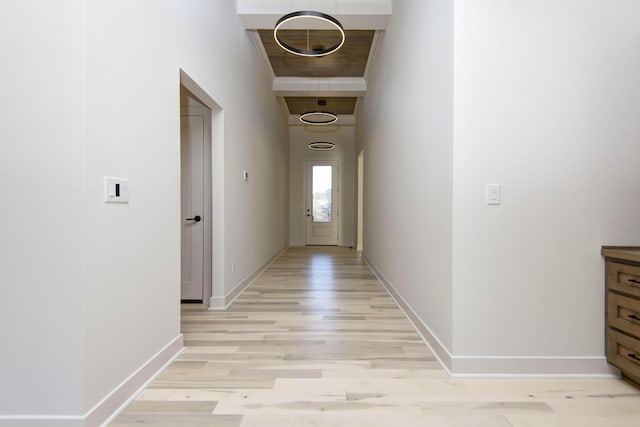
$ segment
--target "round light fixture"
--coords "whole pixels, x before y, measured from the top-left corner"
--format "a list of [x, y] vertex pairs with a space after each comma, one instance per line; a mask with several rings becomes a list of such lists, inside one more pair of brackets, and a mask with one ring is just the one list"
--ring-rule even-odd
[[[283, 16], [278, 20], [274, 29], [274, 38], [277, 44], [285, 50], [296, 55], [308, 57], [319, 57], [328, 55], [336, 51], [342, 47], [345, 41], [345, 37], [344, 28], [338, 20], [329, 15], [315, 11], [296, 11]], [[340, 33], [340, 41], [334, 45], [330, 47], [319, 46], [314, 49], [301, 49], [290, 45], [281, 38], [278, 33], [282, 26], [292, 21], [306, 19], [308, 18], [319, 20], [328, 24]]]
[[308, 143], [308, 147], [313, 150], [323, 151], [327, 151], [332, 150], [335, 148], [335, 144], [331, 142], [313, 142], [309, 144]]
[[338, 121], [337, 115], [333, 113], [325, 111], [309, 111], [301, 114], [299, 118], [301, 122], [311, 125], [325, 125], [332, 124]]

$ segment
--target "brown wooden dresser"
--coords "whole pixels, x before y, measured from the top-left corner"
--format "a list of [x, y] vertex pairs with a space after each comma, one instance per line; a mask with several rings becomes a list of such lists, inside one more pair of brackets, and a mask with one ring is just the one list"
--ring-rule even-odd
[[640, 247], [625, 247], [603, 246], [601, 252], [605, 258], [606, 284], [606, 354], [608, 362], [621, 370], [623, 378], [640, 388]]

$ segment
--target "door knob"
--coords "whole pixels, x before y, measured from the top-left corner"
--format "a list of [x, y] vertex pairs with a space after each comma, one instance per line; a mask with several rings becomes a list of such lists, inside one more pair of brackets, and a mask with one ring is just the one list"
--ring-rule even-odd
[[200, 222], [202, 219], [202, 217], [198, 215], [197, 215], [192, 218], [188, 218], [184, 219], [187, 221], [191, 221]]

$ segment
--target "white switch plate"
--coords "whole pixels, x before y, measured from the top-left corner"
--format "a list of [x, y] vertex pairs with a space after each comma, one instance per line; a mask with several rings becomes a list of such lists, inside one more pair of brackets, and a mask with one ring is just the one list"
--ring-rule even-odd
[[244, 181], [248, 181], [249, 177], [248, 176], [248, 171], [244, 170], [246, 171], [243, 171], [243, 177]]
[[129, 199], [128, 179], [122, 178], [108, 177], [104, 177], [105, 187], [105, 203], [128, 203]]
[[501, 201], [500, 188], [500, 184], [487, 184], [486, 191], [486, 205], [500, 205]]

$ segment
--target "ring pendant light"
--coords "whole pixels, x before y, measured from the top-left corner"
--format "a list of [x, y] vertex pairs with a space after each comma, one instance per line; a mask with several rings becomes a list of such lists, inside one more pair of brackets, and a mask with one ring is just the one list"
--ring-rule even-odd
[[[283, 16], [278, 20], [274, 29], [274, 37], [277, 44], [285, 50], [296, 55], [308, 57], [319, 57], [328, 55], [336, 51], [342, 47], [345, 41], [345, 36], [344, 29], [340, 22], [332, 16], [316, 11], [296, 11]], [[280, 37], [278, 33], [282, 26], [292, 21], [305, 19], [310, 18], [319, 20], [328, 23], [340, 33], [340, 41], [331, 47], [320, 49], [309, 49], [309, 45], [306, 49], [300, 49], [288, 44]]]
[[308, 147], [313, 150], [323, 151], [327, 151], [332, 150], [335, 148], [335, 144], [331, 142], [313, 142], [308, 144]]
[[[338, 117], [336, 113], [324, 110], [323, 107], [327, 106], [327, 100], [325, 99], [316, 98], [317, 110], [307, 110], [306, 103], [307, 98], [305, 98], [305, 104], [303, 109], [303, 113], [300, 114], [299, 119], [302, 123], [310, 125], [328, 125], [336, 123], [338, 121]], [[328, 80], [329, 91], [331, 94], [331, 88], [330, 83]], [[333, 104], [333, 99], [330, 94], [331, 103]], [[335, 105], [333, 105], [333, 111], [336, 111]]]
[[323, 111], [308, 111], [300, 114], [299, 120], [303, 123], [311, 125], [326, 125], [335, 123], [338, 119], [337, 115], [331, 112]]

